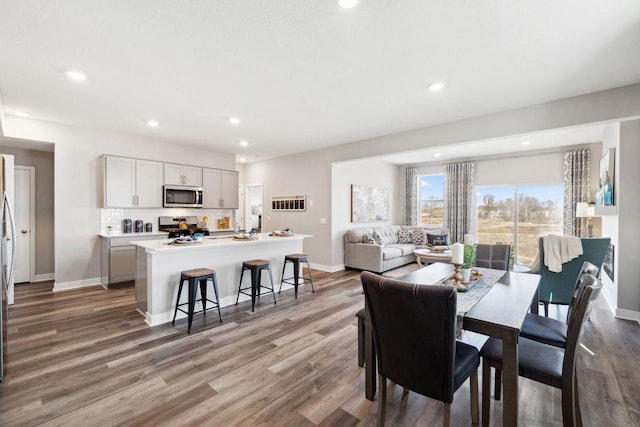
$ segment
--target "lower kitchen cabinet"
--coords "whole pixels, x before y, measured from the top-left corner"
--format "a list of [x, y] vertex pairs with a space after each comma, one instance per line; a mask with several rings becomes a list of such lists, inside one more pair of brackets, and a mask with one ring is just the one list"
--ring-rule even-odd
[[167, 233], [133, 233], [129, 234], [113, 236], [101, 235], [102, 240], [101, 249], [101, 284], [106, 287], [110, 284], [135, 280], [136, 276], [136, 247], [129, 242], [136, 240], [158, 240], [167, 238]]

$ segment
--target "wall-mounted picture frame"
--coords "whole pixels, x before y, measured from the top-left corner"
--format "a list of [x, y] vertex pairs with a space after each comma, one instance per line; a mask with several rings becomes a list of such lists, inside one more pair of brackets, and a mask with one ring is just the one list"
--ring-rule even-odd
[[271, 204], [272, 208], [272, 211], [306, 211], [306, 195], [290, 195], [288, 196], [272, 196], [272, 200]]
[[389, 192], [388, 188], [376, 187], [368, 187], [353, 184], [351, 187], [351, 205], [352, 209], [351, 216], [351, 222], [356, 223], [377, 222], [388, 221], [389, 217]]
[[614, 181], [615, 173], [615, 148], [609, 148], [600, 161], [599, 174], [599, 183], [600, 187], [598, 191], [600, 193], [597, 198], [597, 202], [602, 205], [608, 206], [615, 205], [615, 185]]

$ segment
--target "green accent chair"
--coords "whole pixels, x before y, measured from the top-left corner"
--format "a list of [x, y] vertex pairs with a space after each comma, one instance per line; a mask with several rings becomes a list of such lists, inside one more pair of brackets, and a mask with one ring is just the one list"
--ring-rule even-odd
[[610, 243], [611, 238], [582, 238], [583, 254], [580, 256], [566, 263], [562, 264], [562, 271], [558, 273], [549, 271], [547, 267], [544, 263], [544, 258], [543, 237], [539, 238], [539, 255], [540, 260], [539, 273], [541, 277], [539, 288], [539, 300], [544, 306], [545, 316], [548, 316], [548, 307], [549, 303], [566, 305], [570, 304], [574, 285], [579, 274], [584, 261], [588, 261], [598, 267], [601, 268]]

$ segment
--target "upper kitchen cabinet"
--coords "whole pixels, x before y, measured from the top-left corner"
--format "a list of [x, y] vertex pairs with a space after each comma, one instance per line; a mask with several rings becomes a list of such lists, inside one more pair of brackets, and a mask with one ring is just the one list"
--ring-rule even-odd
[[202, 172], [202, 168], [192, 166], [166, 163], [165, 165], [164, 178], [164, 183], [169, 185], [202, 186], [203, 182]]
[[232, 171], [213, 169], [203, 169], [203, 202], [205, 208], [214, 208], [235, 209], [239, 209], [239, 198], [238, 194], [239, 178], [238, 172]]
[[162, 207], [163, 163], [120, 157], [104, 156], [103, 180], [104, 184], [104, 199], [103, 203], [105, 208], [153, 208]]

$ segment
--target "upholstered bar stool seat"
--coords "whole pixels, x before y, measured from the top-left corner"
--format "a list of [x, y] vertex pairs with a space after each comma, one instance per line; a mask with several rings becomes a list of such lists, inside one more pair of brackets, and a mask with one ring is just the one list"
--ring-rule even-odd
[[[207, 310], [206, 303], [207, 301], [213, 304], [208, 310], [217, 308], [220, 322], [222, 322], [219, 304], [219, 296], [217, 284], [216, 273], [214, 270], [205, 268], [198, 268], [196, 269], [182, 271], [181, 274], [175, 309], [172, 324], [175, 324], [175, 320], [178, 310], [188, 315], [188, 333], [190, 333], [194, 314], [202, 312], [205, 315]], [[206, 285], [210, 279], [212, 282], [216, 300], [207, 299], [207, 294]], [[188, 281], [188, 302], [184, 303], [180, 303], [180, 299], [183, 287], [185, 281]], [[202, 307], [201, 311], [195, 312], [195, 305], [198, 286], [199, 284], [200, 290]], [[187, 311], [179, 307], [187, 305]]]
[[[262, 294], [262, 289], [267, 289], [272, 293], [274, 302], [276, 304], [271, 267], [270, 262], [266, 260], [254, 259], [254, 260], [243, 261], [236, 304], [237, 306], [240, 294], [244, 294], [250, 296], [252, 300], [252, 313], [254, 310], [256, 297], [260, 297]], [[250, 270], [251, 276], [251, 287], [242, 288], [242, 282], [245, 269], [246, 270]], [[261, 274], [263, 270], [268, 270], [271, 288], [261, 284]], [[246, 291], [250, 289], [250, 293]]]
[[[300, 283], [300, 279], [309, 281], [314, 294], [315, 292], [311, 275], [309, 256], [305, 254], [291, 254], [285, 256], [282, 273], [279, 294], [282, 287], [282, 283], [286, 283], [294, 286], [296, 299], [298, 292], [298, 287]], [[293, 276], [291, 277], [284, 278], [284, 275], [287, 263], [292, 263], [293, 267]], [[308, 277], [303, 277], [301, 274], [301, 263], [304, 262], [307, 264]]]

